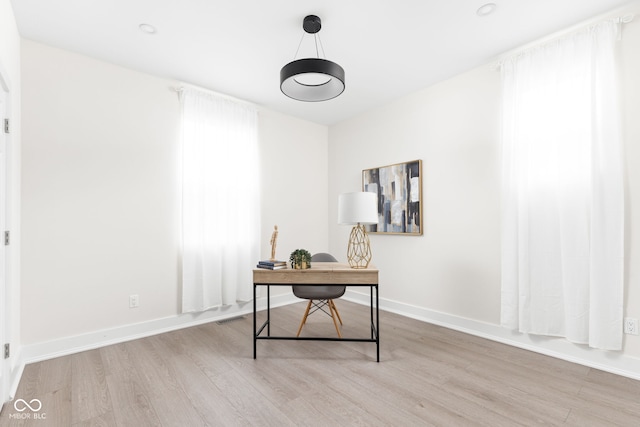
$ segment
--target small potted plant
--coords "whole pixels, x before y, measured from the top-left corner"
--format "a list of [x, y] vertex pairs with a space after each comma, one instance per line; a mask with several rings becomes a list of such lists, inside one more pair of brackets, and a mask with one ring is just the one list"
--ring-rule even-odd
[[291, 253], [290, 257], [291, 267], [294, 269], [306, 269], [311, 268], [311, 253], [304, 249], [297, 249]]

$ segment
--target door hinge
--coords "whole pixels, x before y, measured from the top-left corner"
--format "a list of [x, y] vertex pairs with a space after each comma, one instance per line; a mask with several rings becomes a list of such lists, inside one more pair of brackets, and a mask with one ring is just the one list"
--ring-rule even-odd
[[4, 242], [5, 246], [8, 246], [10, 243], [10, 231], [5, 231], [4, 236]]
[[10, 122], [9, 118], [5, 118], [4, 121], [4, 132], [8, 134], [9, 132], [10, 134]]
[[4, 346], [4, 358], [7, 359], [10, 357], [10, 343], [5, 343]]

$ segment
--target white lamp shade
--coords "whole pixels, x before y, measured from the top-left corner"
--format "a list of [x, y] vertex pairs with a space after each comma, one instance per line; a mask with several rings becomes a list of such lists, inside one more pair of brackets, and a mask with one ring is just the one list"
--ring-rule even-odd
[[353, 192], [351, 193], [344, 193], [339, 195], [338, 204], [338, 224], [378, 224], [377, 198], [377, 194], [370, 192]]

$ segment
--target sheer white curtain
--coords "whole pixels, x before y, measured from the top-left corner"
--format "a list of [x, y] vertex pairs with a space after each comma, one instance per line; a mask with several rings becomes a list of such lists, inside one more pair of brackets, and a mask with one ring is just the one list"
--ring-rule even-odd
[[239, 301], [249, 301], [252, 297], [252, 269], [259, 257], [260, 217], [257, 112], [252, 107], [186, 87], [181, 94], [182, 120], [182, 185], [182, 312], [201, 311], [218, 306], [233, 304]]
[[502, 161], [502, 325], [526, 333], [565, 337], [570, 341], [608, 350], [620, 350], [622, 342], [624, 234], [623, 172], [615, 58], [615, 49], [620, 23], [604, 22], [544, 45], [518, 54], [504, 61], [501, 68], [503, 84]]

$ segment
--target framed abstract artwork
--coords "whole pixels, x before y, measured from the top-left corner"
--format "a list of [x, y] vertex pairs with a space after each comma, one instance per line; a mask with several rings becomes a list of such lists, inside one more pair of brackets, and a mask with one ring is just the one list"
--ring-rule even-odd
[[422, 160], [415, 160], [406, 162], [376, 168], [363, 170], [363, 191], [376, 193], [378, 200], [378, 223], [366, 226], [369, 233], [412, 235], [423, 235], [422, 212]]

